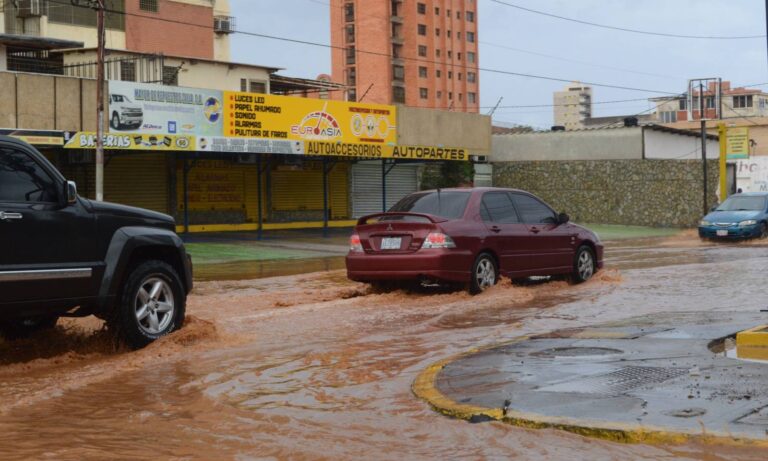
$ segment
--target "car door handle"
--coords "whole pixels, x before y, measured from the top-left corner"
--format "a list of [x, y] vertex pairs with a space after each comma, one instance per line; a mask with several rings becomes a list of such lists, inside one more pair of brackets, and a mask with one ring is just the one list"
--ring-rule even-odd
[[492, 231], [496, 233], [500, 232], [501, 230], [501, 228], [497, 226], [493, 226], [489, 229]]
[[535, 234], [539, 233], [540, 231], [541, 230], [535, 227], [531, 227], [533, 228], [530, 228], [530, 231]]
[[23, 217], [21, 213], [17, 213], [0, 211], [0, 221], [17, 220], [19, 220]]

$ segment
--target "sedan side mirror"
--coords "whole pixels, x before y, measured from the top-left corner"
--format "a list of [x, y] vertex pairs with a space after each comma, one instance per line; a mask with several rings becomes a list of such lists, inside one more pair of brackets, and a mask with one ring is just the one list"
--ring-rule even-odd
[[66, 200], [68, 205], [72, 205], [76, 203], [78, 198], [76, 183], [73, 181], [67, 181], [65, 187]]
[[563, 212], [558, 215], [557, 220], [558, 224], [565, 224], [569, 222], [571, 220], [570, 219], [569, 215]]

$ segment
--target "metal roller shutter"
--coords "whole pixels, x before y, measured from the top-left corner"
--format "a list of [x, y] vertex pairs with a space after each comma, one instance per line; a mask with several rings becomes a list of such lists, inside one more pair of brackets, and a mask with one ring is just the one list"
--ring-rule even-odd
[[[353, 217], [357, 218], [369, 214], [382, 212], [382, 193], [381, 180], [382, 170], [380, 161], [362, 161], [352, 165], [352, 199]], [[386, 208], [388, 209], [405, 196], [418, 190], [418, 171], [420, 164], [396, 164], [386, 176]]]
[[[278, 168], [272, 171], [272, 206], [274, 211], [323, 211], [323, 199], [322, 186], [323, 182], [321, 162], [306, 162], [300, 170], [278, 166]], [[335, 165], [331, 171], [328, 178], [330, 218], [335, 219], [344, 219], [349, 217], [349, 205], [348, 180], [349, 170], [347, 164], [340, 162]]]
[[165, 213], [169, 213], [168, 165], [166, 156], [162, 154], [131, 154], [112, 158], [105, 167], [104, 193], [106, 201], [144, 208]]

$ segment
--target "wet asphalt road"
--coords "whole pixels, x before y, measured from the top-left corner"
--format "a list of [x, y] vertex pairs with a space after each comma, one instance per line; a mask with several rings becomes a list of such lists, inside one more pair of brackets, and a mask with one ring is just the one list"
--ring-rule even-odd
[[0, 459], [410, 459], [680, 459], [767, 459], [768, 451], [718, 446], [657, 446], [616, 444], [552, 430], [527, 430], [496, 423], [472, 424], [440, 416], [411, 394], [410, 386], [417, 374], [432, 362], [471, 348], [497, 343], [521, 335], [583, 326], [661, 312], [755, 311], [768, 305], [766, 277], [768, 246], [758, 243], [721, 246], [701, 243], [691, 236], [608, 245], [608, 268], [587, 284], [572, 287], [561, 281], [547, 281], [516, 287], [507, 281], [479, 296], [437, 291], [373, 293], [364, 285], [348, 282], [340, 270], [249, 280], [231, 280], [250, 273], [240, 266], [234, 274], [221, 268], [219, 280], [200, 282], [188, 303], [190, 320], [183, 330], [137, 353], [116, 350], [95, 320], [64, 321], [53, 333], [23, 341], [0, 343]]

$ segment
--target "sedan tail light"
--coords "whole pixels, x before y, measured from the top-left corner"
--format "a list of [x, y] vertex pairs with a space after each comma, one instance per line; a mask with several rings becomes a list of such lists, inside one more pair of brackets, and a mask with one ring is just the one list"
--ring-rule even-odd
[[363, 249], [359, 235], [355, 234], [350, 237], [350, 251], [353, 252], [363, 252]]
[[422, 249], [437, 248], [444, 248], [448, 249], [452, 248], [456, 248], [454, 241], [448, 236], [442, 233], [429, 233], [425, 239], [422, 245]]

